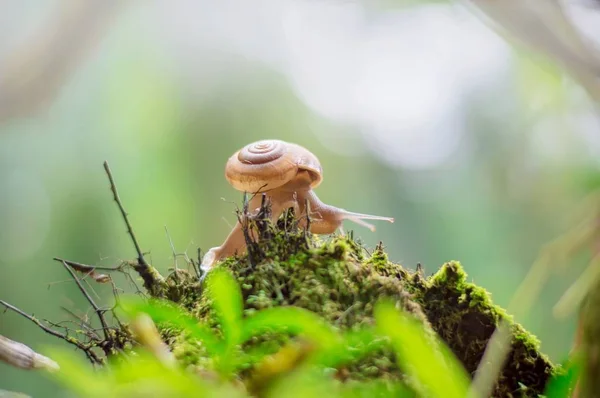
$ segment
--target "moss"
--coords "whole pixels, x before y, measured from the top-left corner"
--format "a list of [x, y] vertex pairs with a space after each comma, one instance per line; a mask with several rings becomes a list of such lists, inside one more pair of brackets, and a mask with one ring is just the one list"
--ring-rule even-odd
[[163, 290], [164, 297], [174, 302], [179, 304], [188, 310], [194, 308], [200, 298], [201, 292], [200, 284], [197, 277], [193, 276], [186, 269], [175, 269], [165, 280]]
[[143, 261], [139, 259], [134, 261], [127, 261], [126, 263], [134, 269], [142, 279], [144, 288], [146, 289], [151, 296], [165, 298], [166, 296], [165, 289], [166, 287], [164, 277], [159, 273], [157, 269]]
[[[356, 243], [348, 237], [339, 236], [316, 247], [303, 249], [299, 252], [286, 254], [277, 251], [277, 247], [270, 247], [268, 252], [264, 252], [264, 259], [254, 266], [249, 263], [248, 257], [229, 259], [221, 265], [231, 270], [242, 287], [246, 313], [275, 306], [292, 305], [306, 308], [319, 314], [329, 321], [343, 328], [353, 327], [371, 322], [372, 308], [376, 297], [388, 297], [393, 298], [423, 321], [427, 322], [419, 306], [411, 301], [404, 286], [406, 279], [399, 277], [409, 275], [398, 266], [390, 267], [381, 272], [369, 265], [370, 258], [363, 261], [364, 252], [357, 251]], [[207, 302], [199, 306], [199, 317], [203, 317], [208, 308]]]
[[[420, 271], [410, 271], [390, 261], [381, 243], [370, 255], [352, 235], [330, 237], [327, 241], [311, 236], [298, 227], [298, 222], [292, 213], [288, 212], [274, 225], [264, 219], [251, 219], [247, 228], [256, 228], [256, 238], [249, 241], [248, 254], [227, 259], [217, 265], [231, 270], [240, 285], [243, 296], [245, 315], [270, 307], [293, 305], [313, 311], [341, 330], [349, 330], [373, 323], [373, 306], [382, 297], [390, 298], [421, 321], [429, 335], [436, 333], [448, 344], [470, 374], [474, 372], [483, 354], [485, 347], [499, 320], [504, 319], [510, 321], [513, 335], [510, 354], [494, 394], [499, 397], [512, 396], [535, 396], [542, 393], [545, 385], [554, 368], [546, 356], [540, 353], [538, 341], [518, 324], [513, 323], [504, 311], [492, 303], [489, 292], [467, 281], [467, 276], [460, 263], [455, 261], [444, 264], [436, 274], [426, 279]], [[167, 297], [182, 304], [198, 318], [218, 331], [219, 327], [210, 309], [208, 298], [202, 295], [194, 277], [180, 271], [166, 279]], [[337, 370], [336, 377], [348, 382], [375, 379], [402, 380], [402, 375], [390, 350], [382, 349], [368, 357]], [[186, 338], [167, 332], [162, 333], [182, 364], [203, 369], [206, 360], [202, 347]], [[243, 346], [245, 365], [238, 376], [243, 380], [248, 378], [256, 359], [252, 353], [259, 349], [273, 354], [290, 338], [282, 335], [266, 335], [252, 339]]]
[[416, 289], [415, 299], [419, 302], [435, 330], [449, 346], [470, 373], [475, 371], [482, 357], [486, 345], [500, 320], [507, 320], [511, 325], [512, 336], [510, 353], [494, 395], [499, 397], [510, 396], [516, 391], [520, 391], [527, 396], [535, 396], [542, 393], [549, 378], [554, 372], [554, 368], [548, 358], [539, 352], [539, 341], [512, 320], [503, 309], [493, 304], [490, 295], [486, 290], [467, 281], [467, 276], [459, 262], [453, 261], [443, 265], [439, 271], [426, 281], [420, 289]]

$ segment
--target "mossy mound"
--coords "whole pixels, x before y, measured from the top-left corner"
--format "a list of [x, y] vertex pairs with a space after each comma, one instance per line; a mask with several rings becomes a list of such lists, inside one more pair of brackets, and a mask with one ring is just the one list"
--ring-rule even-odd
[[[333, 237], [324, 241], [310, 235], [298, 227], [294, 214], [288, 214], [275, 225], [267, 221], [251, 222], [248, 228], [255, 228], [258, 233], [248, 240], [248, 254], [227, 259], [218, 265], [232, 271], [242, 289], [246, 316], [261, 309], [277, 306], [297, 306], [313, 311], [341, 330], [349, 330], [373, 323], [372, 313], [374, 304], [383, 297], [390, 298], [422, 322], [426, 331], [439, 334], [471, 374], [476, 370], [486, 345], [500, 319], [509, 319], [503, 310], [492, 303], [489, 294], [483, 289], [467, 282], [467, 275], [458, 262], [445, 263], [433, 277], [425, 278], [420, 271], [410, 271], [388, 260], [381, 244], [371, 254], [350, 235]], [[528, 396], [535, 397], [543, 392], [545, 385], [555, 369], [547, 357], [540, 353], [538, 341], [519, 325], [511, 322], [513, 337], [510, 355], [494, 392], [495, 397]], [[337, 376], [343, 380], [362, 380], [378, 378], [401, 380], [402, 376], [390, 351], [382, 350], [338, 371]], [[182, 336], [171, 336], [168, 340], [178, 358], [186, 365], [201, 365], [203, 354], [197, 346]], [[213, 318], [207, 297], [203, 296], [193, 304], [181, 294], [182, 303], [200, 319], [208, 322], [218, 329], [218, 324]], [[257, 345], [271, 347], [273, 353], [288, 339], [282, 336], [263, 336], [242, 349], [248, 351]], [[171, 291], [184, 292], [190, 287]]]
[[543, 393], [544, 387], [555, 370], [548, 358], [539, 351], [539, 343], [537, 339], [512, 320], [500, 307], [493, 305], [488, 292], [482, 288], [467, 282], [467, 275], [458, 262], [450, 262], [443, 265], [438, 272], [426, 280], [416, 289], [415, 300], [419, 302], [432, 326], [437, 333], [448, 345], [463, 364], [469, 373], [475, 372], [483, 355], [487, 343], [494, 331], [497, 324], [502, 320], [510, 321], [512, 335], [511, 348], [506, 364], [499, 378], [499, 382], [494, 395], [498, 397], [525, 396], [536, 396]]

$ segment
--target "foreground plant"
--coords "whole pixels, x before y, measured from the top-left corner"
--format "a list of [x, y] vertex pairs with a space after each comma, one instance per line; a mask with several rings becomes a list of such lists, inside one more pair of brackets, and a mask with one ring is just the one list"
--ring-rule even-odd
[[[210, 274], [207, 292], [220, 323], [220, 334], [199, 322], [183, 310], [167, 302], [130, 300], [123, 303], [123, 309], [132, 320], [146, 313], [161, 327], [176, 328], [206, 348], [208, 362], [200, 371], [171, 366], [150, 350], [139, 350], [111, 363], [110, 371], [94, 372], [65, 351], [55, 351], [54, 356], [62, 362], [65, 370], [56, 377], [71, 388], [86, 396], [133, 396], [150, 392], [163, 396], [176, 393], [180, 396], [196, 396], [200, 393], [234, 396], [314, 396], [321, 390], [328, 391], [328, 396], [348, 397], [366, 391], [388, 394], [394, 392], [395, 396], [415, 396], [415, 390], [421, 390], [426, 396], [457, 398], [464, 397], [468, 387], [468, 377], [458, 362], [442, 342], [436, 341], [433, 345], [419, 323], [412, 316], [397, 310], [391, 301], [381, 301], [375, 308], [375, 327], [352, 332], [341, 333], [312, 312], [296, 307], [283, 307], [260, 310], [244, 319], [242, 312], [242, 294], [231, 274], [221, 268]], [[341, 383], [329, 369], [357, 360], [386, 345], [391, 345], [409, 383], [386, 381]], [[239, 351], [240, 346], [257, 336], [266, 334], [281, 334], [300, 337], [302, 344], [292, 340], [286, 343], [273, 355], [259, 349], [250, 356]], [[255, 370], [247, 384], [240, 384], [236, 374], [245, 367], [247, 361], [256, 362]], [[291, 390], [282, 386], [299, 383], [301, 379], [303, 388]]]

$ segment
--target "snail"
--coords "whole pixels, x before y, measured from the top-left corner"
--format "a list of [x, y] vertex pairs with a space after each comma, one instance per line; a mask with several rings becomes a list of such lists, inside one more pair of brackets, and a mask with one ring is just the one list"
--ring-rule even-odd
[[[318, 158], [305, 148], [299, 145], [278, 140], [263, 140], [249, 144], [232, 155], [226, 163], [225, 176], [228, 182], [238, 191], [255, 194], [249, 202], [248, 207], [254, 214], [258, 211], [262, 198], [258, 193], [264, 193], [271, 200], [272, 220], [277, 220], [286, 209], [294, 208], [297, 214], [303, 214], [308, 203], [311, 221], [310, 232], [317, 234], [329, 234], [340, 228], [344, 220], [349, 220], [375, 231], [374, 226], [363, 220], [380, 220], [394, 222], [393, 218], [352, 212], [322, 203], [313, 190], [323, 181], [323, 172]], [[218, 261], [236, 253], [241, 254], [246, 248], [241, 224], [238, 222], [222, 245], [210, 249], [202, 259], [201, 269], [206, 272]]]

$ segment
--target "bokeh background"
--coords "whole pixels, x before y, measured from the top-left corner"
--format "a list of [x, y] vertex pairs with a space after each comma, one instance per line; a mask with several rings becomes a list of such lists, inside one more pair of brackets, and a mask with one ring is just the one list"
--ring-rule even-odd
[[[242, 196], [226, 183], [222, 170], [227, 157], [245, 144], [268, 137], [288, 140], [306, 146], [321, 159], [325, 178], [317, 193], [324, 201], [350, 210], [395, 217], [395, 224], [379, 223], [376, 233], [352, 224], [345, 225], [371, 247], [383, 240], [392, 260], [414, 269], [419, 262], [430, 275], [446, 260], [460, 259], [473, 281], [489, 290], [495, 303], [506, 306], [543, 245], [573, 225], [572, 211], [600, 184], [600, 123], [584, 91], [545, 57], [507, 41], [461, 4], [444, 2], [298, 0], [137, 2], [8, 1], [0, 4], [0, 298], [40, 317], [56, 321], [68, 318], [61, 306], [83, 314], [88, 307], [54, 255], [90, 264], [113, 266], [136, 256], [110, 192], [101, 162], [108, 160], [139, 240], [153, 264], [163, 272], [174, 264], [165, 224], [179, 253], [219, 245], [235, 220], [234, 211]], [[567, 271], [549, 279], [529, 316], [517, 320], [542, 340], [542, 350], [558, 362], [566, 357], [574, 334], [575, 318], [555, 319], [552, 307], [585, 266], [585, 256], [564, 263]], [[53, 397], [63, 393], [42, 374], [13, 369], [0, 363], [0, 389], [20, 391], [34, 396]], [[14, 313], [0, 313], [0, 334], [23, 342], [42, 352], [46, 345], [63, 345]], [[111, 303], [110, 287], [94, 285], [100, 302]], [[587, 27], [600, 26], [584, 9]], [[132, 291], [125, 280], [119, 280], [122, 288]]]

